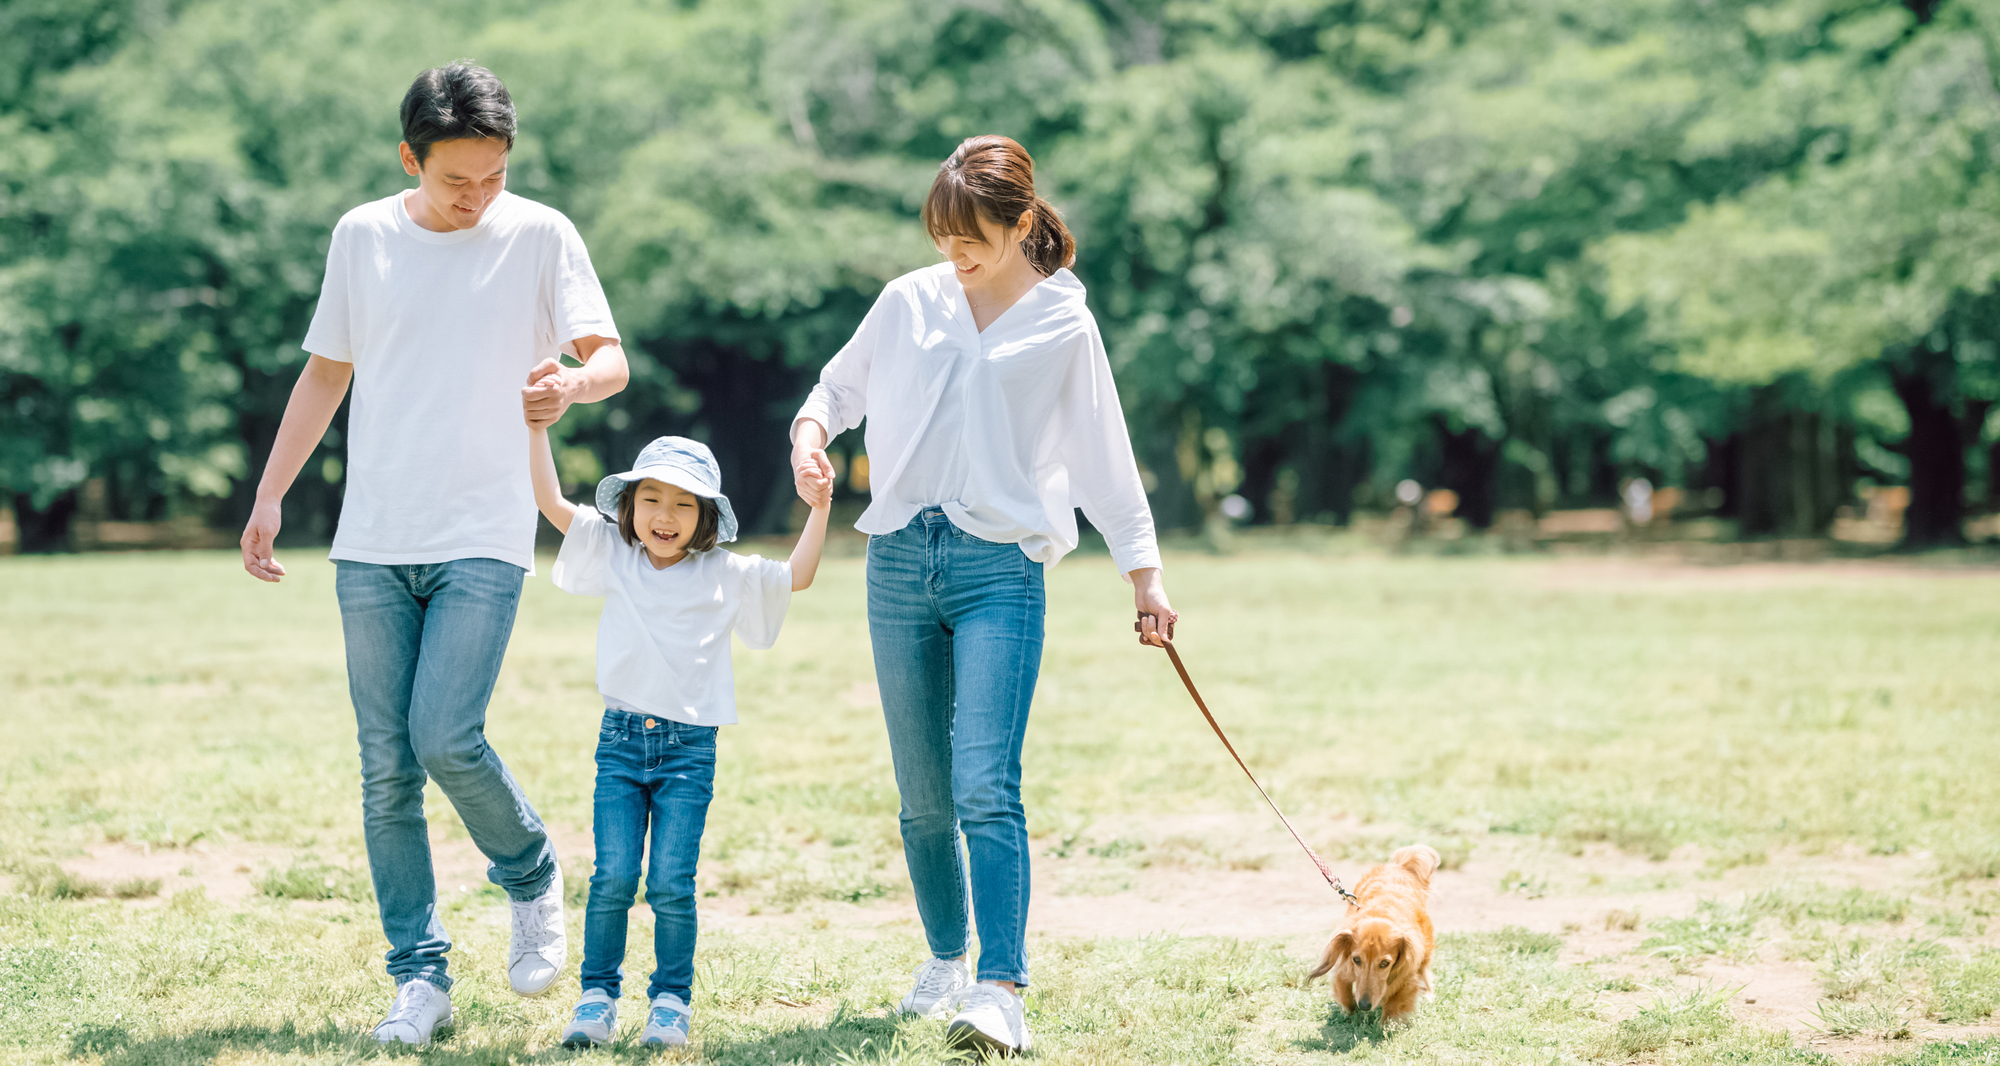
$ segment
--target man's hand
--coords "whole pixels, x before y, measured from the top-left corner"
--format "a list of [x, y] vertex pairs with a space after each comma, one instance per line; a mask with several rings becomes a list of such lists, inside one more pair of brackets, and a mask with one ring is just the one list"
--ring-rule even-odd
[[1148, 567], [1132, 571], [1130, 575], [1134, 589], [1135, 606], [1140, 617], [1137, 627], [1141, 643], [1164, 648], [1166, 639], [1170, 639], [1178, 614], [1171, 608], [1166, 595], [1160, 568]]
[[259, 501], [254, 507], [240, 541], [246, 571], [261, 580], [274, 583], [279, 581], [287, 571], [273, 558], [273, 543], [281, 525], [281, 508], [276, 501]]
[[534, 428], [545, 429], [560, 419], [574, 398], [565, 375], [565, 368], [558, 358], [552, 357], [544, 360], [531, 371], [522, 392], [524, 415], [528, 425]]

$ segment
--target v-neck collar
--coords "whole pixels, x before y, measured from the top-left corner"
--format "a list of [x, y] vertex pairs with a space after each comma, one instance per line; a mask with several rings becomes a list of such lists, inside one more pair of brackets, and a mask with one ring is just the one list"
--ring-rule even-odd
[[955, 269], [950, 278], [950, 282], [957, 290], [953, 310], [955, 317], [962, 317], [964, 324], [970, 328], [974, 338], [982, 347], [985, 337], [1025, 303], [1030, 302], [1047, 283], [1055, 278], [1054, 274], [1044, 276], [1022, 294], [988, 324], [985, 330], [979, 329], [974, 313], [962, 285], [957, 279]]

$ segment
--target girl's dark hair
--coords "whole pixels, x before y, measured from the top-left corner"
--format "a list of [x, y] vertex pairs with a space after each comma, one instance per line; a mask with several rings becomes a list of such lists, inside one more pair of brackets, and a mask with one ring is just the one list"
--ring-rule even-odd
[[1032, 157], [1017, 142], [1004, 136], [986, 135], [966, 139], [940, 167], [921, 212], [922, 221], [934, 241], [950, 235], [984, 239], [977, 220], [982, 217], [1007, 229], [1017, 225], [1022, 213], [1033, 210], [1033, 228], [1020, 246], [1036, 269], [1046, 276], [1075, 262], [1075, 242], [1055, 207], [1035, 194]]
[[[686, 550], [690, 552], [705, 552], [716, 547], [720, 524], [720, 511], [713, 499], [697, 496], [699, 512], [695, 531], [688, 541]], [[617, 510], [617, 527], [627, 546], [640, 544], [634, 523], [636, 482], [631, 482], [620, 495]]]
[[471, 138], [489, 138], [504, 141], [511, 150], [516, 135], [516, 118], [510, 95], [500, 80], [487, 69], [463, 60], [422, 72], [409, 87], [401, 106], [403, 140], [408, 143], [420, 166], [425, 162], [431, 145], [441, 141]]

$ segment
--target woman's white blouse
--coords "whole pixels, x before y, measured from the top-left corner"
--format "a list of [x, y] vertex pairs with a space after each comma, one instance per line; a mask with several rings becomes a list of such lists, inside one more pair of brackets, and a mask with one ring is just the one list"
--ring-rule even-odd
[[1076, 507], [1104, 534], [1120, 573], [1161, 565], [1153, 521], [1136, 466], [1106, 352], [1079, 280], [1066, 268], [1041, 281], [980, 333], [949, 262], [898, 277], [885, 288], [851, 340], [830, 360], [795, 420], [819, 421], [831, 437], [866, 421], [872, 500], [855, 527], [876, 536], [900, 531], [924, 506], [939, 505], [958, 528], [984, 540], [1018, 544], [1028, 556], [1051, 567], [1077, 545]]

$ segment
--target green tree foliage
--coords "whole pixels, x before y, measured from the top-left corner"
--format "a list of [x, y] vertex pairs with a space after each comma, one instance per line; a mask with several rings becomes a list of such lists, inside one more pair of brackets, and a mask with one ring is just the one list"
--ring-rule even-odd
[[[331, 226], [345, 209], [407, 185], [394, 157], [397, 99], [420, 68], [468, 55], [501, 73], [522, 110], [510, 187], [567, 211], [583, 230], [627, 336], [634, 386], [560, 424], [564, 476], [584, 481], [663, 431], [709, 439], [753, 528], [780, 526], [790, 510], [782, 460], [790, 411], [887, 279], [933, 259], [915, 216], [935, 165], [965, 135], [1003, 131], [1036, 152], [1041, 186], [1071, 222], [1163, 526], [1198, 527], [1230, 491], [1249, 497], [1257, 520], [1334, 517], [1383, 503], [1402, 477], [1452, 488], [1475, 526], [1504, 509], [1610, 502], [1626, 476], [1721, 490], [1748, 532], [1817, 532], [1861, 474], [1913, 484], [1912, 542], [1955, 538], [1999, 383], [1994, 51], [2000, 16], [1995, 0], [1781, 0], [1720, 6], [1693, 0], [1203, 0], [543, 2], [391, 4], [378, 0], [16, 0], [0, 17], [0, 474], [30, 547], [58, 547], [83, 480], [102, 477], [117, 517], [240, 517], [298, 369]], [[338, 509], [340, 421], [288, 502], [287, 530], [323, 539]]]

